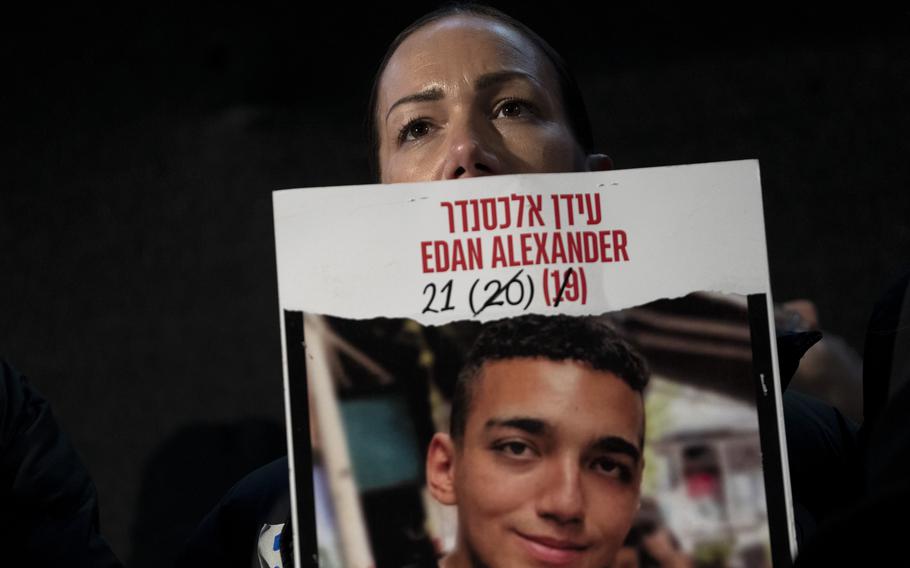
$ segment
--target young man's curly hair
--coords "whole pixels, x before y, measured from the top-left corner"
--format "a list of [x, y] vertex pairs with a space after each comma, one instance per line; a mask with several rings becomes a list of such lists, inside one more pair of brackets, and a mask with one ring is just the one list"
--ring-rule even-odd
[[485, 362], [517, 358], [540, 358], [555, 361], [575, 361], [596, 370], [614, 373], [635, 391], [642, 392], [648, 382], [649, 374], [646, 362], [637, 351], [601, 318], [590, 316], [583, 317], [527, 315], [493, 322], [485, 325], [468, 354], [464, 365], [457, 379], [453, 396], [450, 424], [450, 434], [455, 441], [463, 439], [468, 414], [476, 383]]

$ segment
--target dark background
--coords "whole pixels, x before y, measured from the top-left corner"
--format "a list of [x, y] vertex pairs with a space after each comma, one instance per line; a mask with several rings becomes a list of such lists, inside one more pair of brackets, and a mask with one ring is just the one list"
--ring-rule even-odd
[[[0, 208], [0, 353], [27, 374], [48, 400], [94, 476], [101, 499], [102, 528], [118, 555], [133, 566], [161, 566], [229, 486], [246, 472], [284, 453], [280, 347], [270, 193], [281, 188], [370, 182], [363, 122], [372, 74], [388, 42], [427, 7], [334, 4], [316, 11], [298, 2], [292, 6], [87, 8], [83, 11], [6, 14], [2, 22], [0, 116], [4, 139]], [[873, 300], [910, 260], [908, 136], [910, 132], [910, 18], [905, 11], [869, 14], [779, 10], [757, 3], [734, 12], [622, 8], [561, 2], [547, 9], [513, 2], [498, 4], [549, 39], [576, 69], [592, 115], [598, 144], [622, 168], [760, 158], [773, 294], [777, 301], [805, 297], [817, 303], [822, 325], [860, 352]]]

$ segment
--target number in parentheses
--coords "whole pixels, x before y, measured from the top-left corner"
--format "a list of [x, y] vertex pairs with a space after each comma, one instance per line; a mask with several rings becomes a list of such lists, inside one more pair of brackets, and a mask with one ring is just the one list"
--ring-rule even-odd
[[496, 289], [486, 300], [480, 311], [482, 311], [490, 306], [503, 306], [503, 300], [498, 299], [504, 289], [499, 280], [493, 279], [483, 286], [483, 291], [486, 292], [490, 286], [495, 285]]

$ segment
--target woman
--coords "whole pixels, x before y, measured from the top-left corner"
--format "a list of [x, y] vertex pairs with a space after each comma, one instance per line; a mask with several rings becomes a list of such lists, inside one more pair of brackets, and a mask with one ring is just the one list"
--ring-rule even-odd
[[445, 8], [426, 15], [403, 31], [389, 47], [374, 81], [371, 99], [373, 148], [380, 182], [391, 183], [451, 179], [483, 175], [604, 170], [611, 166], [608, 156], [591, 153], [593, 144], [589, 120], [577, 84], [559, 55], [539, 36], [523, 24], [492, 8], [469, 5]]
[[[468, 4], [451, 6], [429, 13], [409, 26], [391, 43], [377, 71], [370, 98], [372, 158], [377, 181], [391, 183], [467, 178], [485, 175], [606, 170], [612, 166], [607, 155], [594, 153], [589, 118], [577, 84], [560, 56], [536, 33], [504, 13], [488, 7]], [[281, 550], [274, 550], [275, 537], [288, 517], [287, 460], [283, 459], [260, 469], [238, 483], [205, 519], [186, 548], [181, 565], [260, 566], [260, 558], [272, 565], [290, 566], [289, 538], [279, 538]]]
[[[576, 83], [560, 56], [527, 26], [496, 10], [480, 5], [451, 6], [428, 14], [404, 30], [390, 45], [374, 80], [370, 102], [374, 167], [377, 181], [388, 183], [459, 179], [485, 175], [606, 170], [613, 166], [608, 156], [594, 152], [589, 118]], [[260, 566], [260, 558], [270, 566], [289, 565], [288, 538], [276, 537], [285, 525], [288, 514], [287, 462], [283, 459], [259, 470], [241, 481], [204, 521], [186, 550], [184, 565]]]

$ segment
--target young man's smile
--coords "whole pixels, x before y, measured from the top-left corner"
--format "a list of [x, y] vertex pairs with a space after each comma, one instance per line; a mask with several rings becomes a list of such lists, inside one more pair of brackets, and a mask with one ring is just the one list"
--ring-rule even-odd
[[459, 534], [455, 551], [443, 566], [465, 567], [474, 566], [495, 567], [547, 566], [603, 568], [609, 564], [625, 538], [638, 507], [642, 467], [643, 406], [640, 393], [610, 371], [601, 371], [574, 360], [554, 361], [542, 358], [513, 358], [484, 363], [475, 386], [462, 440], [457, 441], [438, 433], [430, 453], [449, 451], [450, 460], [436, 470], [437, 476], [429, 481], [438, 500], [458, 506]]

